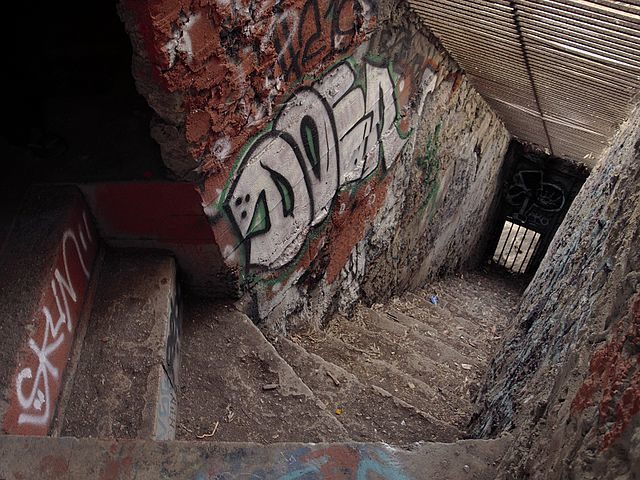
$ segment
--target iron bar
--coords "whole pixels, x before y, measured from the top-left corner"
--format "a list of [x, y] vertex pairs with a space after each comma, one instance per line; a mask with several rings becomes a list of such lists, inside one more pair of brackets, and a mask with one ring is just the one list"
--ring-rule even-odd
[[[501, 264], [502, 260], [502, 255], [503, 253], [509, 238], [514, 225], [512, 222], [508, 222], [510, 223], [510, 227], [509, 232], [506, 237], [503, 244], [502, 249], [499, 256], [498, 257], [498, 263]], [[502, 234], [504, 234], [505, 225], [503, 225], [503, 229]]]

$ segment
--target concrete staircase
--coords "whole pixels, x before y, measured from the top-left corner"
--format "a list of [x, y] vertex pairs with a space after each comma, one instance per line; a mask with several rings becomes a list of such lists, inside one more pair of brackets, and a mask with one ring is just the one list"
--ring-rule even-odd
[[509, 438], [487, 441], [463, 440], [476, 388], [518, 295], [518, 288], [493, 273], [478, 273], [444, 279], [420, 291], [407, 293], [386, 305], [358, 306], [351, 317], [335, 315], [321, 331], [291, 332], [290, 336], [266, 338], [248, 317], [230, 305], [180, 294], [174, 258], [163, 252], [109, 249], [102, 244], [80, 192], [68, 187], [40, 192], [29, 200], [7, 238], [0, 257], [3, 348], [0, 453], [0, 478], [87, 478], [99, 472], [98, 478], [400, 478], [492, 478]]
[[[405, 446], [421, 441], [451, 442], [465, 438], [465, 427], [472, 413], [473, 396], [519, 293], [512, 283], [494, 274], [473, 273], [462, 277], [451, 277], [432, 284], [429, 289], [406, 294], [385, 305], [359, 306], [351, 317], [336, 315], [322, 331], [299, 332], [286, 337], [265, 338], [246, 316], [232, 307], [194, 299], [187, 300], [184, 313], [183, 362], [178, 398], [178, 439], [195, 439], [215, 431], [215, 439], [223, 441], [285, 442], [338, 442], [342, 441], [379, 442]], [[438, 295], [437, 306], [430, 301], [431, 295]]]

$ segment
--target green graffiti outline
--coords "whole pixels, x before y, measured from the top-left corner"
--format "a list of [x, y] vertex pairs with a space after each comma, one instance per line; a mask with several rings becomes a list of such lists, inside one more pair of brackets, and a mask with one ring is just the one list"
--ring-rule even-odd
[[[424, 173], [423, 182], [428, 191], [419, 208], [421, 215], [430, 203], [435, 199], [440, 187], [440, 181], [437, 175], [440, 166], [439, 163], [438, 151], [440, 146], [439, 139], [442, 126], [441, 119], [436, 125], [433, 134], [428, 136], [425, 146], [425, 155], [417, 158], [416, 162], [418, 166]], [[430, 220], [431, 220], [435, 211], [431, 211]]]
[[[322, 222], [314, 227], [307, 235], [299, 251], [293, 259], [280, 269], [280, 273], [276, 276], [272, 278], [260, 278], [254, 283], [246, 284], [250, 287], [257, 287], [264, 290], [277, 284], [285, 282], [297, 269], [300, 261], [307, 252], [311, 244], [326, 233], [326, 229], [331, 222], [331, 215], [329, 214]], [[380, 181], [386, 177], [386, 173], [376, 169], [366, 177], [357, 182], [352, 182], [344, 186], [338, 192], [348, 192], [350, 196], [354, 196], [361, 188], [365, 188], [368, 184], [377, 180]], [[260, 272], [251, 272], [245, 269], [241, 269], [241, 279], [245, 279], [245, 272], [250, 276], [259, 276]]]
[[[399, 105], [398, 84], [399, 77], [395, 72], [391, 61], [387, 61], [382, 56], [369, 53], [363, 55], [362, 61], [357, 62], [353, 55], [340, 58], [327, 68], [322, 75], [314, 77], [311, 73], [306, 74], [292, 85], [285, 93], [286, 100], [282, 101], [281, 107], [273, 114], [273, 118], [259, 131], [248, 139], [238, 152], [223, 188], [215, 204], [215, 208], [220, 212], [220, 220], [230, 225], [233, 221], [224, 207], [231, 187], [237, 176], [247, 153], [261, 137], [273, 131], [275, 120], [286, 105], [308, 81], [315, 82], [325, 77], [332, 71], [344, 63], [348, 63], [355, 75], [355, 79], [346, 94], [357, 88], [362, 88], [366, 96], [368, 87], [366, 77], [366, 63], [378, 68], [385, 68], [390, 76], [393, 88], [392, 95], [395, 108], [395, 117], [393, 122], [396, 132], [402, 140], [408, 139], [413, 133], [413, 128], [409, 128], [405, 133], [400, 126], [401, 114]], [[234, 247], [234, 252], [238, 252], [240, 269], [240, 281], [247, 287], [267, 288], [284, 281], [296, 270], [301, 259], [308, 251], [310, 244], [324, 234], [332, 214], [328, 214], [322, 222], [311, 229], [294, 258], [280, 269], [281, 273], [272, 278], [262, 278], [263, 271], [253, 272], [246, 267], [247, 257], [245, 242], [248, 238], [241, 239]], [[342, 192], [347, 191], [352, 196], [376, 178], [383, 180], [388, 172], [386, 165], [383, 142], [379, 140], [379, 162], [375, 169], [366, 176], [351, 182], [337, 189], [334, 199]], [[333, 210], [333, 201], [329, 212]]]

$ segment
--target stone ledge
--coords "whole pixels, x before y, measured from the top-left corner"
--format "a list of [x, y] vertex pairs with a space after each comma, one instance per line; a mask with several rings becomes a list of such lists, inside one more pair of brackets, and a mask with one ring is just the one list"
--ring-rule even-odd
[[59, 186], [41, 186], [32, 189], [27, 195], [1, 253], [0, 260], [0, 335], [4, 341], [0, 354], [0, 410], [3, 432], [28, 435], [44, 435], [48, 433], [58, 400], [62, 381], [91, 276], [99, 242], [90, 214], [79, 191], [75, 187]]
[[395, 480], [429, 479], [440, 480], [493, 480], [504, 451], [512, 439], [508, 434], [496, 440], [467, 440], [451, 444], [429, 443], [420, 445], [410, 451], [397, 449], [384, 444], [356, 443], [321, 444], [288, 443], [265, 445], [246, 443], [214, 443], [201, 441], [159, 442], [135, 440], [126, 441], [62, 438], [33, 438], [8, 436], [0, 437], [0, 478], [81, 479], [87, 478], [186, 479], [204, 480], [213, 479], [257, 478], [263, 480], [309, 478], [328, 480], [373, 478]]

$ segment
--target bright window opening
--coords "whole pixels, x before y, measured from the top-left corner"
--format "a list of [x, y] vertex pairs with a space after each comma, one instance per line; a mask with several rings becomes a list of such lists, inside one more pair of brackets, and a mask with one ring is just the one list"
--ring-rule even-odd
[[512, 271], [518, 273], [525, 272], [540, 240], [540, 234], [534, 231], [514, 223], [506, 221], [503, 227], [502, 233], [493, 257], [494, 261]]

